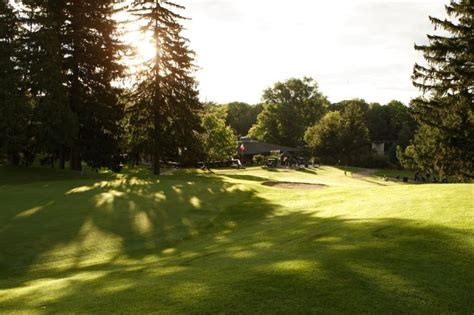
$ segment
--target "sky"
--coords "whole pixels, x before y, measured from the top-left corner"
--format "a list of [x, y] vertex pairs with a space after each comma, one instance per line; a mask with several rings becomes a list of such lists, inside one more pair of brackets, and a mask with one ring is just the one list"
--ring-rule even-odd
[[185, 5], [186, 9], [182, 14], [192, 19], [185, 23], [186, 35], [191, 40], [191, 47], [197, 54], [198, 71], [196, 76], [200, 84], [200, 95], [202, 100], [223, 103], [238, 101], [254, 104], [259, 102], [263, 91], [277, 82], [294, 77], [311, 76], [319, 83], [320, 91], [333, 102], [354, 98], [362, 98], [369, 102], [378, 102], [384, 104], [394, 99], [407, 103], [420, 94], [412, 85], [410, 78], [414, 63], [422, 60], [421, 54], [413, 49], [414, 43], [420, 44], [427, 43], [426, 34], [435, 32], [427, 16], [444, 17], [446, 0], [252, 0], [195, 0], [181, 1], [176, 2]]

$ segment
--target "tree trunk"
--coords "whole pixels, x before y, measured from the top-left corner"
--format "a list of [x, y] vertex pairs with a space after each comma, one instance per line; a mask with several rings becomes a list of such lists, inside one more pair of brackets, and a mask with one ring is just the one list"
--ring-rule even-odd
[[70, 165], [70, 169], [76, 171], [82, 171], [82, 163], [80, 156], [80, 152], [74, 144], [71, 149]]
[[153, 158], [153, 174], [156, 175], [160, 175], [160, 158], [159, 151], [155, 149], [154, 155]]
[[63, 146], [60, 150], [59, 157], [59, 168], [62, 170], [66, 169], [65, 168], [65, 158], [66, 152], [65, 154], [65, 149]]
[[[79, 14], [78, 3], [80, 2], [73, 2], [72, 11], [72, 20], [71, 22], [73, 30], [72, 33], [72, 44], [73, 48], [72, 59], [72, 67], [71, 86], [69, 92], [69, 105], [72, 112], [76, 114], [79, 112], [79, 107], [81, 103], [80, 98], [81, 97], [80, 90], [79, 67], [79, 57], [80, 49], [78, 49], [80, 42], [78, 33], [79, 29], [78, 14]], [[71, 147], [70, 162], [70, 166], [71, 170], [78, 171], [82, 171], [82, 168], [80, 154], [80, 149], [74, 142]], [[79, 129], [77, 137], [80, 138], [81, 131], [80, 130], [80, 122], [79, 125]]]
[[160, 73], [161, 51], [158, 20], [155, 20], [155, 24], [154, 35], [156, 41], [155, 45], [155, 56], [154, 77], [154, 87], [153, 104], [152, 104], [154, 111], [154, 135], [153, 158], [153, 175], [160, 175], [160, 149], [161, 151], [160, 142], [161, 138], [160, 113], [161, 97], [160, 82], [161, 80]]
[[160, 125], [160, 104], [161, 100], [160, 81], [160, 53], [158, 31], [158, 25], [156, 20], [155, 23], [155, 36], [156, 40], [155, 71], [155, 89], [153, 98], [154, 118], [154, 137], [155, 137], [153, 145], [153, 175], [160, 175], [160, 153], [161, 148], [160, 143], [161, 138]]
[[15, 152], [16, 153], [11, 153], [9, 158], [10, 160], [11, 165], [15, 166], [19, 166], [20, 164], [20, 156], [19, 154]]
[[154, 135], [153, 156], [153, 174], [156, 175], [160, 175], [160, 139], [159, 122], [157, 118], [155, 118], [155, 131]]
[[140, 159], [140, 154], [138, 153], [136, 153], [135, 158], [135, 165], [137, 168], [140, 164], [141, 158]]

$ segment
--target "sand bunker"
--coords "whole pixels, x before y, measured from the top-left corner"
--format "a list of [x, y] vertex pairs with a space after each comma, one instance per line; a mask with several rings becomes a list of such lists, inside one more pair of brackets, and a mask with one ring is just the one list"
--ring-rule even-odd
[[314, 190], [327, 188], [328, 186], [321, 184], [310, 183], [292, 182], [288, 182], [273, 181], [269, 182], [266, 182], [262, 183], [262, 185], [271, 187], [287, 189], [301, 189]]

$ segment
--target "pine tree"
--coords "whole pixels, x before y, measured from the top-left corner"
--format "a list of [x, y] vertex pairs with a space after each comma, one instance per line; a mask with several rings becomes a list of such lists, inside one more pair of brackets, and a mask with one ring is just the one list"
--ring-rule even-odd
[[118, 61], [120, 52], [125, 48], [118, 40], [116, 21], [112, 18], [116, 8], [114, 0], [102, 1], [98, 0], [88, 1], [64, 0], [23, 0], [25, 23], [23, 67], [25, 71], [30, 92], [35, 102], [35, 114], [34, 133], [38, 144], [36, 149], [41, 152], [54, 153], [60, 156], [60, 164], [63, 168], [66, 152], [70, 154], [70, 164], [72, 170], [81, 170], [83, 160], [93, 167], [115, 167], [118, 161], [123, 109], [117, 99], [121, 91], [113, 86], [113, 82], [123, 74], [124, 67]]
[[120, 153], [119, 146], [121, 134], [121, 127], [120, 123], [123, 116], [123, 109], [119, 102], [120, 90], [112, 85], [113, 81], [123, 75], [124, 68], [118, 61], [121, 51], [125, 48], [119, 41], [117, 31], [116, 22], [113, 18], [115, 0], [109, 0], [105, 1], [95, 0], [93, 1], [66, 1], [65, 13], [67, 22], [64, 26], [64, 45], [65, 67], [68, 76], [67, 80], [69, 107], [77, 117], [79, 125], [78, 136], [74, 139], [71, 149], [71, 168], [75, 170], [81, 170], [81, 163], [84, 159], [91, 167], [115, 167]]
[[172, 2], [158, 0], [142, 0], [133, 2], [131, 12], [145, 25], [141, 31], [153, 33], [156, 54], [154, 58], [148, 62], [135, 91], [133, 104], [129, 108], [130, 122], [134, 128], [135, 138], [141, 139], [146, 151], [152, 156], [154, 174], [160, 174], [160, 159], [175, 158], [192, 155], [197, 149], [196, 145], [198, 137], [197, 133], [200, 129], [200, 121], [198, 113], [201, 109], [201, 105], [198, 99], [197, 84], [193, 74], [195, 68], [193, 64], [194, 55], [188, 46], [188, 42], [182, 35], [183, 27], [179, 22], [185, 18], [172, 10], [181, 10], [185, 8]]
[[177, 25], [172, 31], [172, 35], [167, 39], [169, 48], [171, 53], [164, 56], [164, 60], [168, 65], [169, 69], [163, 79], [165, 90], [165, 96], [169, 105], [167, 111], [168, 124], [164, 130], [163, 140], [165, 140], [164, 151], [168, 158], [185, 163], [196, 163], [202, 152], [199, 141], [199, 132], [203, 131], [201, 124], [201, 119], [199, 114], [203, 107], [198, 98], [197, 83], [193, 75], [195, 68], [193, 62], [194, 54], [188, 47], [188, 41], [181, 35], [183, 30], [182, 25]]
[[[423, 96], [412, 101], [412, 113], [419, 124], [423, 127], [415, 139], [413, 145], [408, 148], [406, 152], [418, 152], [417, 159], [423, 158], [423, 162], [418, 166], [446, 175], [452, 175], [464, 180], [474, 179], [474, 107], [473, 98], [474, 88], [473, 84], [474, 72], [474, 4], [472, 0], [456, 0], [445, 7], [450, 19], [443, 20], [433, 17], [429, 18], [436, 28], [441, 28], [449, 34], [445, 36], [437, 35], [428, 35], [429, 45], [415, 45], [415, 49], [422, 52], [428, 65], [414, 64], [413, 84], [423, 92]], [[431, 155], [423, 154], [425, 145], [431, 142], [435, 134], [438, 149]]]
[[64, 38], [63, 29], [66, 19], [65, 12], [66, 2], [59, 0], [54, 1], [30, 0], [23, 0], [24, 9], [22, 13], [23, 21], [21, 65], [25, 78], [25, 82], [34, 105], [34, 115], [30, 130], [34, 145], [29, 147], [29, 154], [43, 153], [60, 157], [60, 168], [64, 168], [66, 147], [70, 146], [77, 133], [77, 118], [70, 109], [68, 103], [67, 78], [63, 62], [63, 56]]
[[17, 17], [11, 6], [7, 3], [1, 0], [0, 5], [0, 156], [5, 153], [13, 164], [18, 164], [20, 161], [20, 152], [24, 151], [27, 141], [26, 128], [30, 115], [30, 111], [27, 104], [24, 92], [21, 88], [21, 74], [18, 67], [19, 39], [19, 22]]

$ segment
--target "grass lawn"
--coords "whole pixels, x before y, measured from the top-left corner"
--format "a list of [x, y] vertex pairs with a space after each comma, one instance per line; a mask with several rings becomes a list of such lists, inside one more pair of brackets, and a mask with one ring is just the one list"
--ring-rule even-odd
[[[400, 176], [400, 178], [406, 177], [410, 180], [414, 180], [415, 175], [414, 171], [405, 170], [387, 169], [382, 169], [375, 172], [374, 171], [374, 175], [379, 176], [385, 176], [393, 178]], [[424, 172], [421, 176], [425, 176]]]
[[[142, 313], [151, 312], [174, 313], [412, 313], [436, 314], [447, 313], [474, 314], [474, 186], [467, 184], [409, 185], [345, 175], [343, 171], [330, 167], [306, 170], [264, 170], [260, 168], [241, 170], [217, 170], [215, 176], [196, 171], [181, 171], [155, 178], [142, 170], [130, 170], [120, 175], [88, 173], [84, 175], [46, 169], [15, 169], [0, 167], [0, 313]], [[318, 190], [289, 190], [263, 186], [262, 182], [271, 180], [326, 184], [329, 188]]]

